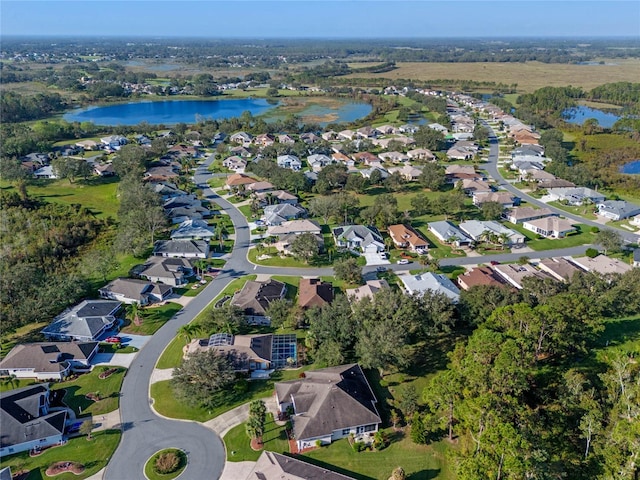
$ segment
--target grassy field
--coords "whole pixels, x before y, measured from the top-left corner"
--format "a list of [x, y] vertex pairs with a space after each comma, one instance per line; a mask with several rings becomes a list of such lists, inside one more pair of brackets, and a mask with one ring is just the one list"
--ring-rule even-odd
[[[227, 461], [233, 462], [250, 461], [257, 461], [262, 451], [254, 451], [250, 446], [250, 440], [246, 433], [246, 423], [243, 423], [231, 429], [223, 438], [226, 447], [227, 457]], [[262, 440], [264, 449], [270, 451], [278, 453], [287, 453], [289, 449], [287, 437], [284, 425], [280, 426], [275, 423], [272, 413], [268, 413], [265, 428], [265, 433]]]
[[330, 445], [312, 450], [304, 454], [305, 460], [320, 466], [323, 466], [360, 480], [368, 480], [372, 479], [387, 480], [395, 467], [400, 466], [405, 470], [408, 479], [414, 480], [423, 479], [435, 479], [448, 480], [456, 478], [447, 467], [446, 452], [450, 447], [446, 441], [438, 442], [428, 446], [415, 444], [402, 432], [386, 432], [392, 439], [391, 445], [380, 451], [373, 452], [369, 451], [355, 452], [346, 438], [335, 442]]
[[[80, 375], [77, 379], [52, 384], [51, 389], [54, 390], [65, 389], [66, 393], [63, 402], [78, 414], [81, 406], [82, 412], [81, 416], [94, 415], [101, 415], [116, 410], [119, 403], [119, 393], [126, 370], [125, 368], [117, 367], [117, 372], [104, 379], [100, 379], [99, 376], [106, 367], [96, 367], [92, 372]], [[99, 392], [101, 400], [95, 402], [86, 398], [86, 394]]]
[[[28, 195], [53, 203], [59, 203], [67, 205], [78, 204], [90, 209], [93, 214], [99, 218], [111, 217], [116, 218], [119, 205], [117, 195], [118, 179], [114, 177], [108, 178], [95, 177], [87, 180], [76, 180], [73, 184], [66, 180], [33, 180], [27, 187]], [[4, 189], [13, 189], [7, 182], [1, 182], [0, 187]]]
[[547, 64], [539, 62], [513, 63], [499, 63], [495, 62], [485, 63], [436, 63], [398, 62], [395, 70], [378, 74], [366, 73], [353, 74], [345, 77], [367, 78], [410, 79], [427, 81], [441, 79], [466, 80], [493, 82], [500, 82], [506, 84], [516, 83], [518, 91], [530, 92], [545, 86], [564, 86], [569, 85], [591, 89], [601, 84], [620, 81], [635, 82], [640, 78], [640, 59], [620, 60], [616, 59], [614, 65], [591, 65]]
[[30, 472], [24, 480], [42, 480], [49, 477], [45, 474], [46, 469], [54, 463], [64, 461], [77, 462], [85, 466], [85, 471], [78, 476], [71, 473], [65, 473], [54, 477], [60, 480], [82, 479], [92, 476], [105, 467], [120, 441], [121, 434], [119, 430], [106, 430], [92, 434], [92, 440], [88, 441], [84, 436], [71, 439], [64, 446], [46, 449], [40, 456], [30, 457], [28, 452], [24, 452], [3, 458], [0, 464], [0, 469], [11, 465], [12, 473], [16, 473], [21, 470]]

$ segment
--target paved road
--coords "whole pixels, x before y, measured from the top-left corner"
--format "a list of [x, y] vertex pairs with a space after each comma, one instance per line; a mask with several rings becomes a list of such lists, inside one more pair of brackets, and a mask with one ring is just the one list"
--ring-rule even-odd
[[[205, 196], [214, 202], [230, 216], [235, 228], [236, 237], [232, 254], [221, 273], [197, 296], [152, 336], [133, 361], [123, 383], [120, 408], [123, 431], [122, 441], [108, 465], [105, 475], [106, 480], [122, 480], [134, 478], [143, 478], [143, 469], [147, 459], [159, 450], [170, 447], [181, 448], [188, 454], [190, 461], [183, 475], [184, 479], [206, 479], [219, 478], [224, 467], [225, 451], [220, 437], [211, 430], [196, 422], [172, 420], [159, 417], [151, 409], [149, 392], [150, 378], [157, 360], [166, 346], [173, 340], [178, 329], [192, 320], [234, 279], [250, 274], [329, 276], [333, 273], [331, 268], [301, 269], [257, 266], [246, 260], [250, 242], [250, 231], [246, 219], [233, 205], [206, 188]], [[516, 253], [498, 255], [444, 259], [439, 263], [443, 266], [478, 264], [492, 260], [502, 262], [514, 261], [524, 255], [534, 258], [582, 254], [587, 246], [532, 253]], [[496, 165], [498, 154], [497, 140], [493, 136], [489, 163], [487, 167], [490, 174], [502, 184], [506, 183], [498, 173]], [[214, 157], [209, 157], [196, 171], [194, 177], [195, 184], [204, 184], [213, 175], [206, 170]], [[540, 205], [539, 201], [508, 185], [503, 186], [533, 204]], [[388, 265], [393, 271], [406, 271], [420, 267], [415, 262], [407, 265]], [[374, 272], [376, 267], [365, 267], [364, 273]], [[591, 223], [580, 218], [576, 219], [583, 223]], [[559, 212], [563, 215], [574, 218], [565, 212]]]
[[[148, 343], [142, 348], [133, 361], [122, 385], [120, 408], [123, 431], [122, 441], [108, 465], [105, 475], [106, 480], [121, 480], [133, 478], [143, 478], [143, 469], [147, 459], [159, 450], [170, 447], [183, 449], [191, 460], [183, 476], [187, 479], [205, 479], [218, 478], [223, 470], [225, 458], [224, 446], [219, 436], [199, 423], [172, 420], [159, 417], [151, 410], [149, 391], [150, 379], [155, 365], [163, 350], [174, 338], [178, 329], [193, 320], [232, 280], [249, 274], [307, 275], [311, 276], [332, 275], [332, 268], [312, 269], [280, 268], [256, 266], [247, 260], [250, 232], [246, 219], [236, 208], [207, 188], [204, 195], [215, 202], [231, 216], [236, 232], [234, 249], [222, 272], [197, 296], [151, 337]], [[204, 184], [212, 175], [206, 170], [213, 158], [209, 157], [196, 171], [194, 179], [197, 184]]]
[[481, 121], [490, 132], [489, 142], [490, 146], [490, 151], [488, 159], [488, 163], [484, 165], [489, 175], [495, 179], [502, 188], [509, 191], [523, 200], [542, 208], [546, 207], [563, 216], [579, 223], [597, 227], [601, 229], [610, 229], [619, 232], [627, 243], [636, 243], [640, 240], [640, 236], [628, 231], [605, 225], [596, 222], [568, 212], [543, 202], [521, 191], [508, 182], [500, 173], [497, 167], [499, 152], [499, 143], [494, 131], [485, 120]]

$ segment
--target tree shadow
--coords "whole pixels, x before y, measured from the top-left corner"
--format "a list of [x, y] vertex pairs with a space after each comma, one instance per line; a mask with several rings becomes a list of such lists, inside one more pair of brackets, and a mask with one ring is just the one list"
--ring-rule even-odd
[[440, 475], [441, 471], [440, 469], [428, 469], [412, 473], [411, 475], [407, 476], [407, 480], [429, 480], [437, 478]]

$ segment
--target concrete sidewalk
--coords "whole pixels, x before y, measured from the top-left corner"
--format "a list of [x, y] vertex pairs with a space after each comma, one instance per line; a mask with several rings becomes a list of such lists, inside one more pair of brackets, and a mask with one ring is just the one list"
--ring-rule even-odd
[[173, 368], [163, 369], [159, 369], [155, 368], [152, 373], [150, 379], [150, 385], [157, 382], [171, 379], [173, 374]]

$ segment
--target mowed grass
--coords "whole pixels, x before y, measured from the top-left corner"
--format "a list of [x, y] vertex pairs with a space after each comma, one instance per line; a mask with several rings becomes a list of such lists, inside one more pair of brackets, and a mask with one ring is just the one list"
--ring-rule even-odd
[[[28, 184], [27, 189], [29, 196], [53, 203], [58, 203], [67, 205], [78, 204], [89, 209], [97, 218], [117, 217], [119, 202], [117, 195], [118, 179], [114, 177], [108, 178], [93, 177], [87, 180], [77, 180], [72, 184], [67, 179], [55, 180], [35, 180]], [[13, 187], [6, 182], [1, 182], [0, 187], [4, 189], [13, 190]]]
[[[126, 370], [124, 367], [105, 367], [101, 366], [93, 369], [92, 372], [80, 375], [77, 379], [69, 380], [63, 382], [52, 384], [51, 389], [53, 390], [66, 389], [66, 394], [62, 401], [79, 415], [81, 407], [82, 413], [78, 416], [97, 415], [101, 415], [116, 410], [119, 404], [120, 390]], [[116, 368], [116, 372], [104, 379], [100, 379], [99, 376], [105, 368]], [[99, 392], [101, 400], [95, 402], [86, 398], [86, 394]]]
[[601, 84], [621, 81], [636, 82], [640, 75], [640, 60], [636, 59], [620, 60], [616, 59], [613, 65], [591, 65], [547, 64], [539, 62], [509, 63], [488, 62], [456, 63], [398, 62], [395, 70], [376, 74], [370, 73], [358, 73], [346, 76], [346, 78], [369, 78], [410, 79], [427, 81], [440, 79], [467, 80], [508, 84], [517, 84], [518, 91], [530, 92], [545, 86], [562, 86], [571, 85], [589, 90]]
[[[223, 438], [226, 447], [227, 457], [227, 461], [233, 462], [250, 461], [257, 461], [263, 450], [255, 451], [250, 447], [250, 439], [246, 433], [246, 422], [238, 425], [230, 430]], [[284, 425], [277, 425], [274, 420], [272, 413], [268, 413], [265, 425], [265, 432], [262, 438], [263, 444], [263, 449], [278, 453], [285, 453], [289, 452], [289, 447], [285, 427]]]
[[121, 331], [121, 333], [143, 335], [152, 335], [177, 313], [182, 309], [182, 305], [175, 303], [169, 302], [161, 306], [155, 307], [149, 307], [139, 310], [139, 315], [142, 321], [140, 325], [136, 325], [130, 321]]
[[63, 473], [54, 478], [61, 480], [81, 479], [88, 478], [104, 468], [118, 445], [121, 435], [120, 430], [106, 430], [99, 432], [93, 433], [90, 442], [83, 436], [70, 439], [65, 446], [46, 449], [40, 456], [30, 457], [28, 451], [20, 453], [3, 458], [0, 464], [0, 468], [10, 466], [13, 474], [22, 469], [31, 473], [23, 480], [41, 480], [49, 477], [44, 473], [51, 464], [62, 461], [77, 462], [85, 466], [85, 471], [78, 476], [71, 473]]
[[330, 445], [314, 449], [304, 454], [305, 460], [317, 465], [323, 466], [360, 480], [368, 480], [372, 479], [387, 480], [395, 467], [401, 466], [407, 474], [407, 480], [430, 479], [452, 480], [456, 477], [447, 465], [446, 451], [451, 448], [447, 441], [436, 442], [429, 445], [419, 445], [412, 442], [404, 432], [393, 432], [387, 429], [386, 434], [392, 438], [392, 443], [385, 449], [374, 452], [370, 451], [356, 452], [352, 449], [347, 439], [338, 440]]

